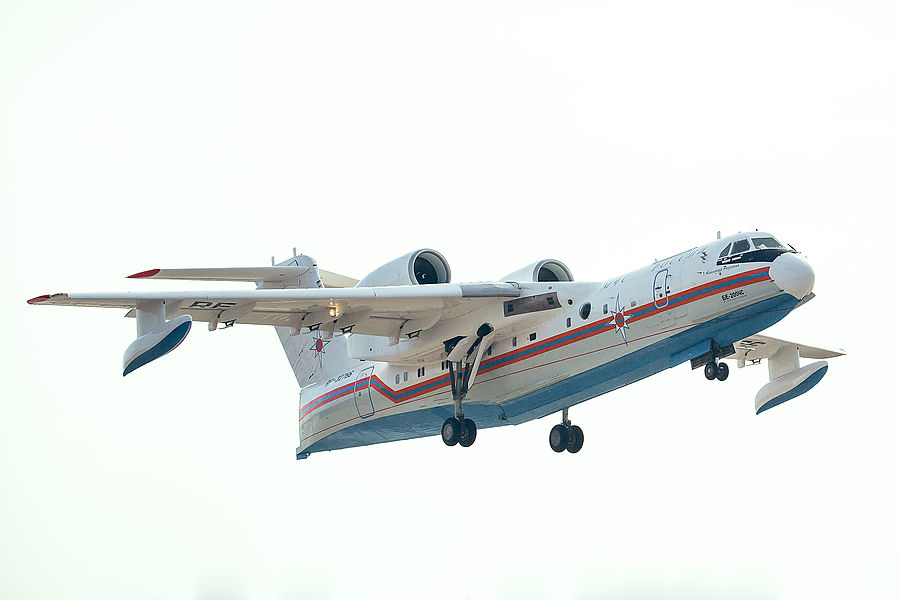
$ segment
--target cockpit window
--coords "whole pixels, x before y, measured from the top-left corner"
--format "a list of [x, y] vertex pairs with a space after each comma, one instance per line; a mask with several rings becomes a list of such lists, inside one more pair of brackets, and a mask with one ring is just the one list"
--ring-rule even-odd
[[777, 241], [774, 237], [763, 237], [759, 238], [752, 238], [754, 246], [758, 249], [784, 249], [784, 246]]
[[723, 250], [719, 256], [719, 258], [722, 258], [729, 255], [729, 251], [731, 247], [731, 244], [728, 244]]
[[737, 254], [745, 252], [750, 249], [750, 244], [748, 240], [738, 240], [733, 243], [732, 248], [732, 254]]

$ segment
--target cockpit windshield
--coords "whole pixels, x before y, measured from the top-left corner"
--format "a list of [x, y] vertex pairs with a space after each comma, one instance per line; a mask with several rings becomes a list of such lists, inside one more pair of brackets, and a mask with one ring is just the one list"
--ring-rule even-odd
[[780, 243], [773, 237], [761, 237], [757, 238], [752, 238], [752, 242], [757, 249], [785, 249], [785, 246]]
[[780, 254], [793, 251], [782, 244], [774, 237], [766, 235], [755, 237], [738, 239], [727, 245], [721, 252], [716, 264], [721, 265], [755, 262], [771, 262]]

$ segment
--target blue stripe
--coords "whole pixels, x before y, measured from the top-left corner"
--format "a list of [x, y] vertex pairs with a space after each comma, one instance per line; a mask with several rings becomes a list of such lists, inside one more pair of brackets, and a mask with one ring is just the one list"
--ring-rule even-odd
[[[662, 371], [676, 365], [672, 360], [698, 344], [714, 339], [722, 347], [763, 330], [785, 317], [798, 303], [797, 299], [787, 294], [776, 296], [697, 326], [623, 357], [499, 405], [484, 403], [464, 403], [465, 416], [474, 420], [479, 428], [488, 428], [502, 425], [517, 424], [545, 416]], [[328, 435], [303, 451], [304, 455], [313, 452], [437, 435], [443, 420], [452, 415], [454, 406], [447, 405], [366, 420]]]

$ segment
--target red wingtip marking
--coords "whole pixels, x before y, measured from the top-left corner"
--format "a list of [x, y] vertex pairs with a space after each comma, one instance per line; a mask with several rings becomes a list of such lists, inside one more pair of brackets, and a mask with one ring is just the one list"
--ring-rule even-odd
[[50, 295], [41, 295], [28, 300], [27, 303], [31, 304], [35, 304], [43, 302], [50, 299]]
[[159, 273], [161, 269], [152, 269], [140, 272], [128, 276], [127, 278], [145, 278], [152, 277]]

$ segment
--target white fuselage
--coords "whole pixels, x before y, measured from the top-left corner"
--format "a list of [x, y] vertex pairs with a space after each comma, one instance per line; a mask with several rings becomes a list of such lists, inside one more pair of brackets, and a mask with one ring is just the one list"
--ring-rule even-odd
[[[506, 317], [501, 303], [438, 324], [430, 335], [452, 337], [452, 331], [471, 331], [486, 322], [497, 330], [465, 399], [464, 410], [482, 427], [520, 423], [541, 417], [678, 364], [707, 351], [711, 340], [723, 346], [763, 329], [784, 316], [801, 299], [784, 292], [788, 286], [774, 280], [770, 271], [774, 260], [717, 265], [719, 253], [731, 240], [748, 236], [734, 236], [699, 247], [602, 283], [574, 282], [521, 283], [522, 296], [556, 292], [561, 308]], [[438, 434], [441, 420], [454, 412], [448, 365], [445, 354], [405, 364], [357, 360], [300, 391], [300, 453]], [[328, 351], [346, 351], [346, 341], [336, 337]]]

